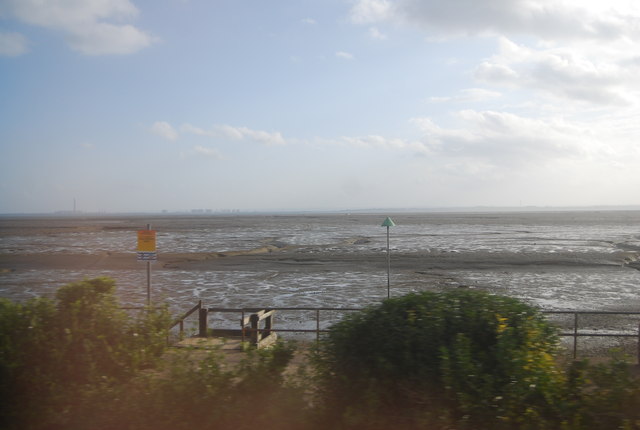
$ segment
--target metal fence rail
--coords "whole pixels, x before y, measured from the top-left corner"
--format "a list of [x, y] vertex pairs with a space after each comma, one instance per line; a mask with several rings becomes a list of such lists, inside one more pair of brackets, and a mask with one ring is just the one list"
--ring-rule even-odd
[[272, 326], [269, 331], [279, 333], [307, 333], [316, 334], [316, 340], [319, 340], [321, 334], [329, 331], [320, 327], [322, 319], [321, 312], [350, 312], [363, 310], [365, 308], [349, 308], [327, 307], [280, 307], [258, 308], [219, 308], [215, 307], [206, 309], [208, 313], [236, 313], [241, 315], [241, 321], [245, 321], [246, 315], [251, 314], [265, 310], [268, 311], [275, 311], [279, 313], [284, 312], [305, 312], [313, 314], [312, 320], [315, 324], [315, 328], [311, 329], [297, 328], [275, 328]]
[[569, 310], [551, 311], [544, 311], [543, 309], [542, 313], [548, 315], [573, 315], [572, 331], [569, 332], [561, 331], [558, 336], [573, 337], [573, 358], [577, 359], [578, 337], [602, 337], [629, 338], [633, 337], [638, 339], [637, 346], [637, 353], [638, 361], [640, 364], [640, 317], [635, 323], [634, 330], [629, 330], [611, 333], [603, 333], [592, 331], [588, 331], [580, 330], [580, 317], [590, 315], [611, 316], [640, 316], [640, 315], [640, 311], [573, 311]]
[[[569, 310], [547, 311], [543, 310], [542, 313], [546, 315], [567, 315], [572, 317], [570, 323], [564, 324], [565, 328], [559, 332], [559, 336], [573, 338], [573, 359], [577, 358], [578, 346], [578, 338], [584, 338], [588, 337], [595, 338], [638, 338], [637, 355], [640, 363], [640, 311], [575, 311]], [[268, 327], [269, 332], [286, 333], [315, 334], [316, 340], [320, 339], [321, 334], [328, 332], [328, 328], [323, 328], [323, 319], [328, 312], [341, 313], [361, 311], [365, 308], [347, 307], [296, 307], [240, 308], [206, 307], [200, 302], [182, 316], [176, 319], [172, 327], [179, 326], [181, 334], [184, 329], [184, 319], [197, 312], [199, 316], [198, 325], [198, 332], [200, 336], [206, 336], [208, 327], [208, 314], [238, 314], [238, 326], [244, 333], [244, 323], [250, 314], [254, 314], [261, 311], [275, 311], [279, 314], [303, 312], [312, 315], [307, 321], [313, 323], [315, 328], [298, 328], [286, 327], [280, 328], [272, 326]], [[633, 328], [614, 332], [597, 332], [598, 328], [589, 330], [589, 329], [580, 328], [584, 321], [584, 317], [590, 315], [610, 317], [635, 316]], [[266, 329], [257, 329], [258, 331]]]

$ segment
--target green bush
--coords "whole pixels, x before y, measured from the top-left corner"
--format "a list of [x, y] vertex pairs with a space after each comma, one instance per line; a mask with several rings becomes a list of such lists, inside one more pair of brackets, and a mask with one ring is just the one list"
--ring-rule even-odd
[[324, 420], [328, 417], [348, 428], [386, 428], [392, 425], [412, 428], [427, 425], [434, 428], [452, 425], [485, 428], [543, 428], [558, 418], [557, 402], [562, 393], [564, 376], [556, 367], [554, 356], [557, 345], [556, 332], [536, 309], [517, 300], [469, 290], [458, 289], [442, 293], [425, 292], [392, 299], [353, 315], [332, 327], [319, 349], [317, 365], [321, 375], [320, 396], [324, 410]]
[[592, 364], [585, 360], [573, 362], [568, 368], [566, 390], [563, 396], [563, 415], [562, 430], [598, 430], [621, 429], [627, 430], [640, 429], [640, 387], [638, 383], [638, 377], [633, 375], [628, 359], [614, 349], [607, 361]]
[[69, 429], [107, 430], [125, 428], [132, 430], [148, 430], [231, 429], [235, 430], [263, 428], [276, 428], [284, 430], [297, 430], [308, 428], [305, 423], [306, 403], [300, 386], [285, 380], [283, 372], [293, 353], [292, 345], [279, 344], [267, 350], [250, 350], [241, 362], [233, 365], [227, 364], [219, 350], [183, 350], [171, 351], [165, 359], [163, 365], [151, 372], [144, 372], [126, 383], [108, 387], [99, 387], [77, 412], [69, 423]]
[[66, 285], [60, 288], [56, 293], [57, 318], [59, 350], [63, 374], [66, 380], [81, 383], [114, 378], [129, 377], [137, 370], [152, 363], [164, 350], [170, 318], [166, 308], [140, 310], [133, 316], [129, 316], [120, 306], [115, 296], [115, 282], [108, 278], [96, 278]]
[[271, 428], [290, 429], [339, 428], [348, 429], [542, 429], [579, 430], [640, 429], [640, 389], [628, 363], [618, 357], [604, 364], [572, 363], [564, 373], [555, 366], [556, 333], [535, 308], [512, 299], [467, 290], [413, 294], [387, 301], [349, 316], [332, 328], [315, 353], [315, 374], [302, 371], [294, 378], [285, 378], [283, 373], [294, 352], [293, 346], [279, 343], [273, 350], [251, 350], [239, 364], [226, 363], [219, 351], [164, 351], [169, 317], [165, 309], [148, 309], [129, 316], [117, 305], [112, 279], [100, 278], [66, 285], [57, 292], [55, 300], [35, 299], [22, 304], [0, 299], [0, 420], [1, 429], [154, 429], [158, 430]]
[[58, 290], [54, 300], [36, 299], [22, 304], [0, 299], [0, 399], [0, 429], [86, 429], [105, 430], [125, 428], [132, 430], [153, 428], [159, 430], [201, 428], [211, 429], [268, 427], [274, 424], [283, 429], [303, 429], [306, 410], [301, 387], [285, 381], [282, 373], [292, 356], [294, 346], [281, 344], [268, 351], [250, 351], [238, 365], [227, 366], [216, 351], [203, 356], [195, 351], [185, 353], [173, 351], [157, 360], [165, 351], [170, 318], [166, 308], [142, 310], [130, 316], [121, 309], [116, 299], [114, 281], [105, 277], [65, 285]]
[[34, 299], [24, 304], [14, 303], [5, 299], [0, 299], [0, 399], [0, 428], [21, 428], [16, 423], [25, 423], [28, 417], [44, 416], [50, 411], [52, 402], [45, 402], [41, 399], [53, 399], [59, 379], [56, 373], [58, 360], [48, 359], [57, 348], [55, 340], [49, 333], [56, 320], [56, 311], [52, 302], [44, 299]]
[[169, 316], [166, 309], [148, 309], [131, 318], [119, 306], [115, 297], [115, 282], [107, 278], [98, 278], [65, 285], [58, 290], [54, 301], [40, 298], [23, 303], [16, 303], [0, 299], [0, 393], [3, 399], [0, 428], [63, 428], [74, 410], [95, 387], [118, 383], [131, 377], [140, 369], [152, 364], [165, 348]]

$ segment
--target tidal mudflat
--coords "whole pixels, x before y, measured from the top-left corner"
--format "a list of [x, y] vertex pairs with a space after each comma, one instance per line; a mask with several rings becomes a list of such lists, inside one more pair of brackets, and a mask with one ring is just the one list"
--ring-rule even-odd
[[[157, 232], [158, 260], [152, 264], [152, 292], [154, 299], [165, 301], [176, 311], [188, 308], [201, 298], [210, 306], [242, 307], [247, 306], [364, 306], [387, 298], [386, 231], [380, 224], [387, 214], [305, 214], [210, 216], [130, 216], [0, 217], [0, 296], [20, 300], [37, 295], [51, 295], [58, 286], [87, 277], [108, 276], [116, 279], [121, 300], [127, 304], [143, 304], [146, 297], [146, 264], [136, 261], [136, 232], [150, 223]], [[451, 213], [405, 213], [391, 214], [397, 226], [391, 228], [391, 296], [427, 289], [454, 288], [479, 288], [520, 298], [550, 310], [635, 310], [640, 303], [640, 272], [634, 268], [640, 252], [640, 211], [581, 212]]]

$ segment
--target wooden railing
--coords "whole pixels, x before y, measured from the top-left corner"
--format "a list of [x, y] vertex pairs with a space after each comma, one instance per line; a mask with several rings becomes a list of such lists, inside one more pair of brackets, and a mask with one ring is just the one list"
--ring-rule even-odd
[[[329, 331], [321, 328], [321, 312], [346, 312], [363, 310], [360, 308], [311, 307], [301, 307], [255, 308], [205, 308], [200, 301], [186, 313], [176, 319], [170, 327], [170, 331], [178, 325], [180, 337], [184, 335], [185, 320], [197, 311], [198, 315], [197, 328], [197, 337], [207, 337], [210, 332], [214, 334], [233, 335], [241, 336], [244, 341], [247, 337], [255, 344], [272, 334], [281, 333], [308, 333], [315, 334], [318, 341], [321, 334]], [[311, 329], [293, 328], [274, 328], [275, 311], [280, 312], [312, 312], [314, 316], [315, 328]], [[213, 313], [230, 313], [240, 315], [240, 329], [209, 329], [209, 315]], [[259, 326], [264, 320], [264, 327]]]
[[[213, 330], [213, 334], [217, 332], [237, 335], [242, 337], [243, 341], [247, 338], [255, 345], [259, 345], [261, 341], [277, 333], [298, 333], [315, 334], [316, 340], [320, 339], [321, 334], [328, 332], [329, 328], [322, 328], [322, 313], [331, 312], [351, 312], [364, 310], [361, 308], [313, 307], [277, 307], [265, 309], [255, 308], [205, 308], [201, 301], [175, 321], [172, 327], [179, 326], [181, 336], [184, 331], [184, 320], [198, 310], [198, 336], [205, 337], [209, 334], [208, 317], [210, 313], [234, 313], [240, 316], [240, 330]], [[573, 318], [570, 324], [564, 324], [566, 331], [560, 331], [559, 336], [573, 338], [573, 359], [577, 358], [578, 346], [578, 338], [593, 337], [637, 338], [638, 363], [640, 363], [640, 326], [637, 322], [632, 330], [604, 333], [591, 330], [580, 330], [580, 323], [585, 315], [599, 315], [612, 317], [619, 316], [639, 316], [638, 320], [640, 321], [640, 312], [626, 311], [577, 311], [563, 310], [561, 311], [541, 311], [547, 315], [569, 315]], [[274, 328], [275, 311], [279, 313], [294, 312], [302, 312], [311, 313], [315, 328]], [[264, 327], [259, 326], [264, 321]]]
[[[274, 343], [277, 338], [277, 333], [273, 329], [273, 318], [276, 310], [261, 310], [245, 317], [243, 311], [241, 332], [242, 341], [245, 342], [248, 333], [251, 344], [259, 348], [268, 346]], [[264, 327], [260, 329], [260, 323], [264, 320]]]
[[[202, 310], [202, 299], [197, 304], [184, 314], [176, 319], [169, 328], [169, 330], [173, 329], [175, 326], [179, 326], [179, 332], [182, 337], [184, 330], [184, 322], [186, 318], [187, 318], [195, 312]], [[199, 330], [200, 328], [199, 334], [203, 334], [202, 328], [200, 325]], [[206, 326], [205, 331], [206, 333]]]
[[[316, 340], [319, 340], [320, 335], [330, 330], [321, 328], [321, 312], [350, 312], [363, 310], [363, 308], [349, 308], [327, 307], [275, 307], [267, 309], [270, 311], [277, 311], [278, 313], [295, 312], [303, 312], [312, 313], [312, 319], [316, 328], [311, 329], [295, 328], [273, 328], [273, 320], [271, 320], [269, 328], [257, 329], [259, 332], [266, 331], [274, 333], [301, 333], [316, 334]], [[258, 313], [264, 310], [257, 308], [208, 308], [209, 313], [241, 313], [243, 322], [247, 313]]]

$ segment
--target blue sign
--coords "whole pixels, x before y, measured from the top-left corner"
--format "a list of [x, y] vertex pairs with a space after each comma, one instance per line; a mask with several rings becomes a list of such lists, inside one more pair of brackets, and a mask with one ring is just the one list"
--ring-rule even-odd
[[148, 261], [157, 260], [157, 253], [155, 252], [137, 252], [137, 260], [140, 261]]

